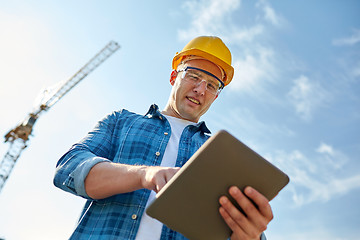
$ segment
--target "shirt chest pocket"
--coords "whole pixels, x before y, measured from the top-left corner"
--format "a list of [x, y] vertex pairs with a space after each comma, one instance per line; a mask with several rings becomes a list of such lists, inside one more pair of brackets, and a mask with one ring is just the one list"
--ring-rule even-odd
[[167, 134], [161, 134], [161, 130], [157, 129], [153, 129], [150, 127], [148, 128], [132, 129], [128, 132], [119, 136], [119, 140], [116, 146], [117, 147], [115, 156], [113, 160], [114, 162], [127, 164], [138, 165], [160, 165], [163, 154], [165, 151], [169, 138]]

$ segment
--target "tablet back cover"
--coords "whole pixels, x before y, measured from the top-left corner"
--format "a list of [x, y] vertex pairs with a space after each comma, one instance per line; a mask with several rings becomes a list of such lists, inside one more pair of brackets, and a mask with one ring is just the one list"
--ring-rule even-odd
[[222, 218], [218, 210], [221, 205], [217, 202], [221, 195], [225, 195], [232, 199], [228, 193], [229, 187], [234, 185], [239, 187], [242, 191], [247, 186], [251, 186], [261, 193], [270, 200], [274, 198], [277, 194], [289, 181], [288, 176], [223, 129], [208, 139], [204, 144], [173, 177], [157, 195], [155, 200], [150, 204], [146, 211], [149, 216], [157, 219], [172, 229], [183, 234], [186, 237], [192, 240], [204, 239], [211, 240], [227, 239], [230, 235], [231, 231]]

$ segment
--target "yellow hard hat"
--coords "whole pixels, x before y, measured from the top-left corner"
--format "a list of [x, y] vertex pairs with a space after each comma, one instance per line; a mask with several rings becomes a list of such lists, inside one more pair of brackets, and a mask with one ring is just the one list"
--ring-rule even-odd
[[234, 69], [231, 65], [232, 58], [231, 53], [227, 47], [220, 38], [213, 36], [200, 36], [192, 40], [183, 48], [181, 52], [177, 52], [173, 59], [172, 66], [173, 69], [176, 69], [181, 62], [183, 57], [191, 55], [199, 56], [212, 62], [222, 68], [225, 73], [225, 76], [223, 80], [225, 86], [231, 82], [234, 73]]

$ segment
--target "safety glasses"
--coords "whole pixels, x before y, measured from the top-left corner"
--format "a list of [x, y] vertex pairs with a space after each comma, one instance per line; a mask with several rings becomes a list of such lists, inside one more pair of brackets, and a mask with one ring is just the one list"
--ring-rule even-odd
[[192, 84], [197, 87], [198, 86], [204, 82], [205, 82], [206, 90], [207, 91], [212, 94], [215, 95], [219, 94], [223, 88], [224, 87], [224, 83], [217, 77], [213, 74], [205, 70], [198, 68], [189, 66], [184, 69], [177, 71], [179, 72], [183, 72], [181, 76], [181, 79]]

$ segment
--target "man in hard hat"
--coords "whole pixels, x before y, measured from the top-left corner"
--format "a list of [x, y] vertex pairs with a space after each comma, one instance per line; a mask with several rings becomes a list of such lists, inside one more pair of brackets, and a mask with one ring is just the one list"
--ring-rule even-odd
[[[97, 125], [83, 140], [76, 144], [58, 161], [54, 184], [59, 188], [87, 199], [83, 212], [71, 239], [134, 239], [138, 240], [159, 239], [186, 239], [181, 235], [146, 215], [145, 210], [146, 205], [209, 137], [209, 131], [204, 122], [199, 122], [200, 117], [206, 112], [224, 87], [231, 82], [234, 70], [231, 64], [231, 53], [219, 37], [203, 36], [194, 39], [187, 44], [182, 51], [176, 54], [172, 63], [173, 70], [170, 77], [172, 88], [168, 102], [162, 112], [155, 104], [151, 106], [147, 114], [141, 115], [124, 110], [114, 112], [103, 119]], [[268, 200], [254, 189], [247, 187], [243, 193], [236, 187], [231, 187], [228, 192], [238, 203], [245, 213], [241, 213], [224, 195], [219, 199], [220, 205], [219, 212], [233, 232], [230, 239], [265, 239], [263, 233], [273, 216]]]

